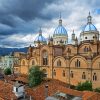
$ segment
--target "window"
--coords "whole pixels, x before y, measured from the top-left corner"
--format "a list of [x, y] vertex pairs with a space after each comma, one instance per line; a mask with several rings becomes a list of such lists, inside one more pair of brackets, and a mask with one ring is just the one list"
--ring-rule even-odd
[[77, 58], [77, 61], [75, 63], [75, 67], [80, 67], [80, 62]]
[[54, 69], [53, 74], [55, 77], [56, 75], [56, 71]]
[[70, 76], [72, 79], [73, 77], [73, 71], [71, 71]]
[[65, 77], [65, 71], [63, 70], [62, 76]]
[[61, 66], [61, 61], [59, 59], [57, 62], [57, 66]]
[[84, 51], [84, 52], [88, 52], [89, 50], [89, 48], [85, 46]]
[[22, 64], [25, 65], [25, 61], [23, 59]]
[[18, 88], [16, 88], [16, 92], [18, 92]]
[[35, 65], [35, 63], [33, 59], [32, 61], [32, 65]]
[[85, 71], [84, 73], [83, 71], [82, 78], [82, 79], [86, 79]]
[[87, 39], [87, 37], [84, 38]]
[[71, 49], [69, 48], [68, 47], [67, 52], [71, 53]]
[[48, 65], [48, 55], [47, 51], [44, 51], [43, 54], [43, 65]]
[[97, 76], [95, 72], [93, 75], [93, 81], [96, 81], [97, 80]]

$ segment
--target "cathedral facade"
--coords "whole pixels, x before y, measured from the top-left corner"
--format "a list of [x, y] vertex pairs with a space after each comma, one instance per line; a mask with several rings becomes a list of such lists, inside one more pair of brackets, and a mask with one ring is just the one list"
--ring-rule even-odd
[[36, 65], [40, 66], [41, 70], [43, 70], [46, 76], [46, 77], [60, 80], [69, 84], [76, 85], [79, 83], [77, 82], [85, 82], [86, 80], [91, 81], [92, 81], [93, 85], [93, 88], [100, 87], [100, 49], [99, 32], [92, 22], [92, 18], [90, 14], [90, 12], [87, 18], [87, 23], [84, 27], [84, 28], [80, 34], [80, 43], [77, 37], [76, 38], [75, 34], [73, 30], [72, 37], [72, 43], [69, 44], [68, 41], [68, 35], [67, 31], [62, 24], [62, 20], [60, 17], [58, 26], [55, 30], [53, 36], [48, 39], [48, 43], [47, 44], [47, 40], [43, 37], [41, 28], [39, 31], [39, 35], [36, 38], [34, 42], [34, 45], [36, 46], [33, 47], [30, 45], [26, 54], [22, 55], [20, 53], [20, 64], [19, 69], [20, 73], [24, 74], [28, 74], [28, 72], [31, 67], [31, 66]]

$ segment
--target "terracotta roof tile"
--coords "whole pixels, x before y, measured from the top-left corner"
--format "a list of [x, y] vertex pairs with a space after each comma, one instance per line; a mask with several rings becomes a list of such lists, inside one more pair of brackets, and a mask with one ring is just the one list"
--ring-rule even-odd
[[[26, 90], [27, 94], [31, 96], [36, 100], [44, 100], [45, 98], [45, 85], [48, 85], [48, 96], [52, 96], [57, 92], [63, 92], [63, 93], [75, 96], [82, 97], [82, 100], [89, 100], [87, 99], [93, 96], [95, 96], [92, 98], [99, 98], [99, 94], [98, 94], [94, 92], [85, 91], [85, 92], [74, 90], [70, 89], [66, 87], [67, 85], [60, 81], [56, 80], [52, 80], [49, 82], [47, 82], [36, 87], [31, 89], [32, 88], [27, 88]], [[91, 100], [93, 99], [88, 99]]]
[[13, 89], [13, 85], [12, 85], [8, 83], [6, 83], [2, 81], [0, 81], [0, 100], [11, 100], [12, 97], [14, 99], [12, 100], [17, 100], [17, 98], [12, 91]]

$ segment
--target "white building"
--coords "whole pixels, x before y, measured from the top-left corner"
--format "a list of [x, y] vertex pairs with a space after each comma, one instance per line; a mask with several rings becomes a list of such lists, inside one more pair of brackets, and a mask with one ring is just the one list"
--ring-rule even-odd
[[14, 57], [14, 56], [10, 54], [11, 55], [2, 56], [1, 59], [1, 63], [0, 61], [1, 65], [1, 69], [4, 69], [9, 67], [10, 68], [13, 70], [14, 65], [19, 64], [19, 58], [18, 57]]
[[13, 87], [13, 91], [17, 97], [18, 98], [23, 97], [25, 92], [24, 87], [25, 86], [19, 83], [17, 82], [19, 81], [16, 81]]

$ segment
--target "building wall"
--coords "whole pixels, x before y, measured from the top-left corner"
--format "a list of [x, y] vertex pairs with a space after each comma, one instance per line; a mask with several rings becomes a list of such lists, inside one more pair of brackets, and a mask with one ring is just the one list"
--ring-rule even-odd
[[[50, 78], [58, 79], [64, 82], [69, 83], [73, 85], [77, 85], [79, 81], [80, 82], [86, 82], [84, 81], [88, 80], [93, 82], [93, 88], [100, 87], [100, 55], [98, 55], [99, 53], [97, 49], [98, 49], [97, 44], [89, 43], [83, 43], [77, 46], [78, 47], [69, 44], [65, 46], [61, 46], [51, 45], [53, 46], [45, 45], [40, 45], [39, 47], [33, 48], [32, 55], [33, 56], [29, 56], [27, 52], [28, 59], [27, 57], [25, 57], [21, 58], [20, 63], [21, 61], [20, 68], [20, 72], [23, 74], [28, 74], [28, 71], [29, 69], [32, 65], [32, 60], [34, 60], [34, 65], [38, 65], [42, 68], [40, 69], [43, 70], [47, 73], [47, 77]], [[47, 65], [43, 65], [43, 61], [42, 56], [43, 58], [43, 52], [46, 51], [47, 51], [48, 57], [48, 63]], [[91, 48], [91, 54], [90, 51], [84, 52], [84, 47], [88, 47]], [[93, 76], [95, 72], [96, 74], [97, 79], [95, 80], [93, 80]], [[86, 79], [82, 79], [83, 72], [85, 72]], [[60, 59], [61, 62], [61, 66], [58, 66], [57, 63]], [[78, 66], [76, 65], [77, 60], [81, 63]], [[71, 50], [71, 52], [68, 52], [68, 48], [72, 49]], [[71, 77], [71, 72], [73, 72], [73, 77]], [[64, 71], [65, 73], [65, 74], [63, 73]], [[24, 60], [24, 65], [23, 63]], [[55, 74], [56, 71], [56, 76]]]

